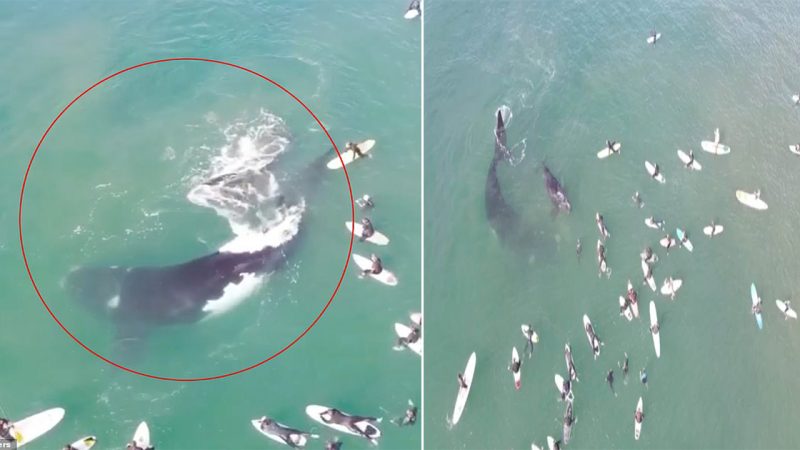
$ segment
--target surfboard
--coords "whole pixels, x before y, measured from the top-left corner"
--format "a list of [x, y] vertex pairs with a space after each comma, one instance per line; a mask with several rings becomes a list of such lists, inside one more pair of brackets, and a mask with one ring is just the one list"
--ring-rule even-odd
[[651, 217], [646, 218], [644, 222], [646, 226], [652, 229], [663, 229], [664, 223], [664, 221], [655, 219], [653, 216], [649, 216]]
[[[754, 283], [751, 283], [750, 293], [751, 295], [752, 306], [756, 306], [761, 300], [759, 297]], [[763, 322], [762, 315], [760, 312], [754, 314], [757, 325], [759, 330], [763, 329]]]
[[[365, 241], [378, 245], [383, 246], [387, 245], [390, 241], [388, 237], [381, 233], [376, 230], [373, 235], [365, 239]], [[357, 240], [362, 236], [363, 226], [361, 223], [355, 223], [355, 229], [354, 233]], [[345, 225], [348, 231], [353, 232], [353, 222], [349, 221], [345, 221]]]
[[[369, 276], [378, 281], [389, 286], [396, 286], [398, 283], [396, 276], [391, 272], [384, 268], [379, 274], [370, 273]], [[371, 269], [372, 265], [372, 261], [368, 258], [357, 254], [353, 254], [352, 257], [354, 261], [361, 270]]]
[[[651, 300], [649, 305], [650, 319], [651, 328], [652, 327], [658, 324], [657, 312], [655, 302]], [[660, 333], [653, 333], [651, 329], [651, 332], [655, 351], [657, 358], [660, 358], [660, 349], [661, 351], [660, 342]]]
[[[318, 435], [309, 433], [297, 434], [295, 439], [292, 440], [294, 445], [289, 445], [279, 436], [275, 434], [269, 433], [261, 429], [261, 423], [260, 419], [254, 419], [250, 422], [258, 432], [270, 439], [278, 443], [291, 446], [289, 447], [302, 448], [306, 446], [310, 437], [315, 439], [319, 437]], [[276, 422], [277, 425], [284, 428], [289, 428], [286, 425]]]
[[[527, 340], [529, 339], [529, 335], [531, 331], [530, 327], [526, 324], [522, 324], [524, 325], [521, 325], [521, 330], [524, 338]], [[530, 336], [530, 341], [533, 343], [538, 343], [539, 339], [538, 335], [534, 330], [531, 337]]]
[[790, 306], [788, 310], [789, 311], [785, 311], [786, 307], [786, 303], [781, 300], [776, 300], [776, 305], [778, 308], [786, 317], [796, 319], [798, 318], [796, 311], [794, 311]]
[[[341, 162], [338, 155], [327, 163], [327, 168], [333, 170], [339, 169], [344, 166], [341, 164], [347, 165], [360, 158], [354, 158], [354, 152], [347, 150], [341, 152]], [[368, 139], [357, 144], [357, 145], [362, 153], [366, 154], [375, 146], [376, 142], [374, 139]]]
[[555, 439], [551, 436], [547, 436], [548, 450], [556, 450], [556, 443]]
[[459, 387], [455, 405], [453, 410], [452, 423], [454, 425], [458, 423], [463, 412], [472, 386], [472, 382], [476, 364], [476, 354], [474, 351], [469, 358], [463, 374], [464, 380], [467, 384], [466, 388]]
[[70, 445], [73, 449], [78, 450], [88, 450], [92, 448], [96, 443], [96, 436], [87, 436], [74, 442]]
[[657, 287], [653, 277], [652, 272], [649, 277], [647, 275], [650, 270], [648, 263], [642, 259], [641, 264], [644, 278], [647, 284], [653, 292], [657, 292]]
[[604, 159], [608, 157], [613, 154], [617, 153], [621, 148], [621, 143], [617, 142], [613, 144], [613, 151], [608, 147], [606, 147], [602, 149], [597, 153], [597, 157], [600, 159]]
[[627, 305], [627, 301], [626, 300], [623, 296], [619, 296], [619, 304], [621, 311], [622, 315], [628, 319], [626, 320], [632, 321], [633, 317], [633, 314], [629, 305]]
[[647, 172], [650, 176], [652, 178], [659, 182], [659, 183], [663, 184], [665, 183], [665, 179], [662, 173], [659, 172], [657, 175], [653, 175], [656, 173], [656, 168], [654, 164], [649, 161], [645, 161], [645, 167]]
[[650, 35], [647, 39], [647, 43], [649, 44], [653, 44], [658, 40], [661, 38], [661, 33], [657, 33], [654, 35]]
[[563, 377], [559, 374], [554, 374], [554, 381], [559, 394], [565, 396], [565, 399], [570, 402], [574, 400], [574, 395], [571, 388], [569, 392], [565, 393], [563, 386], [565, 381]]
[[[515, 389], [519, 390], [521, 386], [521, 364], [520, 366], [520, 370], [513, 374]], [[519, 355], [517, 350], [515, 346], [512, 349], [512, 363], [520, 361]]]
[[768, 209], [767, 203], [762, 200], [754, 193], [750, 193], [740, 190], [736, 190], [736, 197], [739, 202], [751, 208], [758, 210], [764, 210]]
[[410, 313], [409, 317], [412, 322], [419, 327], [423, 326], [422, 325], [422, 314], [418, 312]]
[[135, 432], [132, 440], [135, 442], [138, 447], [145, 449], [151, 445], [150, 440], [150, 432], [147, 423], [143, 421], [138, 426]]
[[682, 279], [672, 279], [672, 285], [670, 289], [669, 283], [669, 279], [665, 279], [660, 290], [661, 294], [669, 296], [675, 293], [679, 290], [682, 285]]
[[[347, 427], [343, 425], [325, 422], [320, 415], [331, 408], [324, 406], [311, 404], [307, 406], [305, 410], [306, 414], [313, 420], [325, 426], [342, 433], [360, 437], [364, 437], [364, 436], [351, 430]], [[371, 431], [372, 438], [365, 438], [375, 445], [377, 445], [377, 441], [382, 435], [381, 430], [371, 421], [363, 421], [356, 423], [356, 427], [364, 433]], [[376, 422], [380, 423], [383, 418], [377, 418]], [[341, 411], [342, 414], [349, 415]]]
[[[635, 440], [639, 440], [641, 432], [642, 424], [642, 423], [636, 421], [635, 416], [634, 419], [634, 434]], [[642, 397], [640, 397], [637, 404], [636, 408], [636, 412], [639, 412], [643, 413], [643, 402]]]
[[52, 408], [30, 416], [18, 421], [12, 421], [14, 428], [15, 438], [17, 442], [17, 447], [21, 447], [31, 442], [40, 437], [52, 429], [63, 419], [66, 411], [62, 408]]
[[703, 231], [705, 235], [712, 237], [720, 234], [724, 231], [724, 227], [721, 225], [715, 224], [713, 227], [710, 225], [703, 228]]
[[[596, 333], [595, 335], [590, 334], [588, 330], [586, 330], [587, 326], [592, 326], [591, 322], [588, 315], [584, 314], [583, 321], [584, 329], [595, 359], [599, 356], [600, 351], [599, 338], [596, 337]], [[597, 338], [598, 342], [597, 350], [595, 351], [594, 347], [594, 342], [593, 338]], [[594, 331], [593, 326], [592, 329]]]
[[667, 248], [671, 248], [676, 246], [677, 244], [677, 240], [673, 238], [669, 238], [665, 237], [661, 239], [660, 238], [659, 242], [662, 247]]
[[[394, 326], [396, 333], [398, 337], [408, 337], [412, 333], [413, 329], [406, 325], [399, 323], [395, 323]], [[422, 338], [421, 335], [416, 342], [406, 344], [406, 347], [418, 355], [422, 356]]]
[[796, 144], [794, 145], [789, 145], [789, 151], [797, 155], [800, 155], [800, 145]]
[[692, 158], [688, 154], [679, 149], [678, 148], [677, 153], [679, 158], [682, 162], [684, 166], [693, 170], [698, 171], [702, 171], [702, 165], [695, 159], [688, 167], [686, 166]]
[[693, 246], [691, 242], [688, 238], [684, 241], [683, 240], [685, 236], [686, 236], [684, 229], [678, 228], [676, 230], [676, 234], [680, 243], [681, 240], [684, 248], [691, 252], [693, 251]]
[[[630, 308], [632, 312], [634, 317], [638, 318], [639, 316], [638, 301], [638, 297], [636, 303], [631, 302], [630, 304]], [[627, 290], [629, 291], [634, 289], [630, 280], [627, 281], [627, 282]]]
[[420, 3], [415, 0], [410, 3], [410, 4], [408, 9], [404, 15], [405, 20], [406, 19], [413, 19], [419, 16], [420, 14]]

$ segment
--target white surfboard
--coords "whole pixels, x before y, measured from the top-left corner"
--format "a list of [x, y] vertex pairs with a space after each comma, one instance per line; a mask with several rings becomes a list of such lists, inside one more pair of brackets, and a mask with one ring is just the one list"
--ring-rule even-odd
[[768, 209], [767, 203], [760, 199], [760, 195], [756, 192], [757, 193], [751, 193], [740, 190], [736, 190], [736, 197], [739, 202], [751, 208], [758, 210], [764, 210]]
[[[398, 283], [396, 276], [391, 272], [384, 268], [379, 274], [370, 273], [369, 276], [378, 281], [389, 286], [396, 286]], [[357, 254], [353, 254], [352, 257], [357, 266], [362, 270], [372, 269], [372, 261], [368, 258]]]
[[135, 432], [132, 440], [135, 442], [138, 447], [145, 449], [151, 445], [150, 440], [150, 431], [147, 423], [143, 421], [138, 426]]
[[612, 155], [613, 154], [618, 153], [621, 148], [621, 143], [617, 142], [613, 144], [613, 151], [608, 147], [606, 147], [602, 149], [597, 153], [597, 157], [600, 159], [604, 159]]
[[565, 393], [563, 385], [565, 381], [563, 377], [559, 374], [554, 374], [554, 381], [557, 389], [560, 394], [565, 397], [566, 400], [571, 402], [574, 401], [574, 394], [571, 387], [569, 392]]
[[650, 267], [646, 261], [642, 260], [641, 265], [644, 277], [647, 284], [653, 292], [657, 292], [657, 287], [653, 276], [651, 272], [648, 277], [648, 272], [650, 272]]
[[15, 437], [18, 448], [31, 442], [43, 435], [52, 429], [63, 419], [66, 411], [62, 408], [53, 408], [28, 417], [18, 421], [13, 421]]
[[452, 421], [453, 425], [457, 424], [463, 412], [471, 389], [476, 363], [476, 354], [474, 351], [469, 358], [463, 374], [464, 380], [467, 385], [466, 388], [459, 387], [459, 388], [453, 412]]
[[590, 344], [590, 349], [591, 347], [595, 360], [599, 356], [600, 350], [600, 345], [599, 341], [597, 347], [595, 351], [595, 343], [593, 339], [594, 338], [598, 340], [600, 339], [596, 337], [596, 331], [593, 337], [590, 333], [586, 330], [587, 326], [591, 326], [593, 331], [594, 331], [593, 327], [589, 318], [585, 313], [583, 317], [583, 322], [585, 333]]
[[661, 38], [661, 33], [657, 33], [654, 35], [650, 35], [647, 39], [647, 43], [649, 44], [653, 44], [658, 40]]
[[548, 450], [556, 450], [556, 440], [551, 436], [547, 436]]
[[695, 159], [688, 167], [687, 165], [692, 158], [686, 153], [679, 149], [678, 148], [677, 153], [679, 158], [682, 162], [684, 166], [696, 171], [702, 170], [702, 165]]
[[632, 321], [633, 317], [633, 314], [631, 309], [626, 300], [624, 296], [619, 296], [619, 304], [622, 314], [628, 319], [626, 320]]
[[663, 229], [664, 225], [664, 221], [656, 219], [652, 216], [650, 216], [644, 220], [645, 225], [650, 228], [653, 229]]
[[[635, 440], [639, 440], [641, 432], [642, 424], [643, 423], [637, 422], [636, 421], [634, 416], [634, 425], [635, 429], [634, 432]], [[637, 412], [642, 412], [643, 414], [643, 402], [642, 397], [640, 397], [637, 404], [636, 411]]]
[[[333, 170], [343, 168], [342, 164], [347, 165], [360, 158], [355, 158], [353, 152], [348, 150], [344, 150], [340, 153], [341, 157], [341, 162], [338, 155], [327, 163], [327, 168]], [[369, 139], [356, 144], [360, 151], [365, 155], [375, 146], [376, 142], [374, 139]]]
[[[650, 323], [652, 327], [658, 324], [657, 312], [655, 302], [651, 300], [649, 308], [650, 316]], [[652, 328], [651, 331], [654, 347], [657, 358], [660, 358], [660, 349], [661, 351], [660, 342], [660, 331], [657, 333], [652, 332]]]
[[[378, 245], [385, 246], [390, 242], [389, 238], [384, 235], [376, 230], [373, 235], [365, 239], [365, 241]], [[359, 239], [362, 235], [363, 229], [363, 225], [360, 223], [355, 223], [355, 229], [354, 234], [356, 239]], [[345, 225], [348, 231], [353, 232], [353, 222], [349, 221], [345, 221]]]
[[521, 324], [521, 329], [523, 336], [526, 340], [530, 339], [530, 342], [535, 344], [539, 342], [539, 337], [538, 335], [534, 330], [531, 335], [531, 329], [528, 324], [523, 324], [522, 326]]
[[70, 445], [73, 449], [78, 450], [89, 450], [95, 445], [97, 440], [95, 436], [87, 436], [74, 442]]
[[791, 153], [793, 153], [797, 155], [800, 155], [800, 145], [796, 144], [794, 145], [789, 145], [789, 149]]
[[410, 320], [416, 325], [419, 327], [423, 326], [422, 325], [422, 313], [416, 312], [409, 314], [409, 316]]
[[656, 166], [649, 161], [645, 161], [645, 166], [646, 170], [650, 177], [654, 179], [663, 185], [665, 183], [665, 179], [662, 173], [659, 172], [656, 176]]
[[[313, 420], [325, 426], [342, 433], [360, 437], [365, 437], [351, 430], [347, 427], [343, 425], [332, 423], [327, 423], [322, 419], [321, 414], [332, 408], [324, 406], [311, 404], [307, 406], [305, 410], [306, 414]], [[373, 430], [372, 437], [368, 439], [375, 445], [377, 445], [377, 441], [382, 435], [381, 431], [374, 422], [381, 422], [383, 418], [376, 418], [376, 421], [369, 421], [365, 420], [357, 423], [356, 427], [360, 430], [365, 433], [369, 430]], [[348, 414], [340, 410], [342, 414], [348, 415]]]
[[418, 17], [420, 14], [421, 6], [419, 0], [413, 0], [409, 5], [408, 9], [404, 15], [404, 18], [409, 20]]
[[[515, 389], [519, 390], [521, 386], [521, 364], [520, 366], [520, 370], [513, 374]], [[512, 349], [512, 363], [520, 361], [519, 355], [516, 347], [514, 346]]]
[[[638, 297], [637, 298], [637, 302], [635, 303], [631, 302], [630, 304], [630, 308], [632, 312], [634, 317], [639, 318]], [[630, 280], [627, 281], [627, 282], [627, 290], [629, 291], [634, 289]], [[626, 294], [627, 296], [627, 291]]]
[[710, 225], [703, 228], [703, 230], [704, 234], [710, 237], [712, 237], [720, 234], [724, 231], [724, 227], [721, 225], [715, 224], [713, 227]]
[[[400, 323], [395, 323], [394, 326], [397, 336], [405, 338], [409, 336], [413, 332], [412, 328]], [[422, 338], [421, 335], [416, 342], [406, 344], [406, 347], [418, 355], [422, 356]]]
[[669, 278], [666, 278], [663, 283], [660, 290], [661, 294], [664, 295], [671, 296], [679, 290], [682, 285], [682, 279], [672, 279], [672, 285], [670, 286], [669, 282]]
[[[302, 432], [293, 436], [295, 437], [292, 441], [294, 445], [290, 445], [295, 448], [302, 448], [307, 445], [309, 438], [317, 439], [319, 435]], [[279, 436], [275, 434], [269, 433], [261, 429], [261, 419], [254, 419], [250, 422], [258, 432], [270, 439], [280, 444], [289, 445]], [[276, 424], [284, 428], [290, 428], [285, 425], [277, 422]]]
[[787, 317], [789, 318], [796, 319], [798, 318], [796, 311], [789, 307], [787, 312], [786, 307], [786, 303], [781, 300], [776, 300], [776, 305], [781, 312]]

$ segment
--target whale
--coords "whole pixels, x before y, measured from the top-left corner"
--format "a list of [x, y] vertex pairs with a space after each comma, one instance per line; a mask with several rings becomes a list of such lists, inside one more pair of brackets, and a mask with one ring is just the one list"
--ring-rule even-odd
[[571, 211], [571, 205], [563, 187], [545, 164], [543, 170], [546, 190], [553, 205], [557, 211], [562, 211], [568, 213]]
[[[115, 351], [135, 356], [141, 351], [139, 343], [153, 330], [159, 327], [196, 323], [231, 310], [249, 297], [259, 288], [266, 276], [285, 267], [289, 258], [298, 245], [303, 230], [301, 218], [306, 202], [302, 200], [285, 209], [291, 213], [276, 226], [260, 233], [239, 235], [212, 252], [186, 261], [163, 265], [121, 266], [81, 266], [73, 269], [65, 276], [64, 285], [71, 297], [88, 309], [112, 321], [117, 327]], [[309, 165], [300, 178], [315, 181], [320, 179], [329, 154], [325, 153]], [[215, 183], [221, 180], [210, 180]]]

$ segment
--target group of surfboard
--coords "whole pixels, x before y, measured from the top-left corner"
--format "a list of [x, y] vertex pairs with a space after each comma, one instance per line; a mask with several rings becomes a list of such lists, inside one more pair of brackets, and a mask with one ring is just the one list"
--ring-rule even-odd
[[[16, 421], [11, 421], [0, 418], [0, 440], [15, 440], [16, 448], [20, 448], [29, 444], [53, 429], [62, 421], [66, 413], [65, 408], [52, 408]], [[126, 450], [153, 450], [150, 440], [150, 432], [146, 422], [141, 422], [136, 429], [131, 441], [126, 446]], [[90, 450], [97, 442], [97, 437], [89, 435], [63, 446], [63, 450]]]

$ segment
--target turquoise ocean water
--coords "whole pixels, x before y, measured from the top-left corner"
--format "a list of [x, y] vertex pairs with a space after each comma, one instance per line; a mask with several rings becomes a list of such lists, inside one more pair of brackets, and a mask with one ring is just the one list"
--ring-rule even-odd
[[[800, 441], [797, 380], [800, 324], [782, 319], [774, 300], [798, 297], [796, 262], [800, 244], [795, 231], [800, 215], [795, 185], [800, 162], [786, 147], [800, 139], [800, 111], [789, 99], [800, 87], [797, 31], [800, 9], [796, 2], [559, 1], [429, 2], [425, 21], [425, 174], [426, 448], [529, 448], [532, 442], [546, 446], [546, 435], [560, 437], [564, 408], [553, 385], [554, 373], [566, 374], [563, 345], [570, 341], [580, 381], [575, 386], [575, 424], [568, 448], [796, 448]], [[518, 210], [528, 227], [540, 231], [541, 241], [532, 247], [503, 245], [487, 224], [484, 202], [486, 171], [493, 154], [493, 112], [503, 104], [514, 113], [507, 131], [517, 165], [501, 164], [499, 178], [508, 202]], [[642, 286], [638, 253], [664, 235], [642, 224], [649, 214], [665, 219], [669, 228], [686, 227], [695, 251], [657, 249], [656, 281], [673, 275], [685, 281], [674, 302]], [[519, 325], [531, 322], [541, 338], [532, 358], [522, 364], [522, 389], [516, 392], [507, 369], [512, 346], [524, 347]], [[456, 377], [472, 351], [477, 351], [477, 368], [465, 414], [454, 428], [447, 426], [457, 392]], [[542, 162], [563, 182], [573, 204], [572, 214], [554, 216], [543, 185]], [[602, 212], [612, 236], [606, 245], [611, 278], [598, 278], [594, 250], [598, 235], [593, 216]], [[618, 315], [617, 299], [629, 278], [637, 285], [642, 319], [629, 323]], [[597, 361], [592, 358], [580, 321], [587, 312], [605, 344]], [[647, 304], [656, 301], [661, 325], [661, 358], [656, 360], [648, 327]], [[760, 190], [770, 209], [760, 213], [736, 203], [735, 189]], [[733, 152], [720, 158], [700, 151], [700, 140], [711, 139], [716, 126]], [[764, 301], [764, 331], [758, 331], [750, 311], [749, 283], [755, 282]], [[677, 149], [693, 149], [703, 170], [694, 174], [679, 165]], [[608, 138], [623, 142], [621, 156], [601, 161], [594, 156]], [[633, 414], [638, 397], [642, 396], [646, 415], [640, 442], [633, 439]], [[665, 186], [648, 179], [643, 166], [646, 159], [659, 163], [666, 178]], [[711, 241], [700, 232], [713, 218], [725, 226], [725, 233]], [[631, 372], [626, 385], [616, 363], [628, 352]], [[655, 48], [644, 43], [653, 27], [663, 34]], [[614, 368], [616, 397], [605, 383], [605, 373]], [[649, 374], [649, 389], [639, 383], [637, 373], [644, 366]], [[638, 189], [645, 203], [643, 209], [634, 208], [631, 196]], [[574, 245], [582, 237], [585, 251], [578, 261]]]
[[[356, 414], [384, 416], [382, 448], [414, 448], [420, 445], [419, 428], [398, 429], [387, 420], [403, 413], [408, 399], [420, 404], [420, 358], [408, 352], [393, 352], [393, 322], [408, 322], [408, 313], [420, 310], [420, 22], [404, 20], [405, 2], [341, 2], [5, 2], [0, 5], [0, 83], [1, 176], [0, 245], [2, 300], [0, 416], [18, 419], [53, 406], [65, 407], [67, 416], [55, 430], [26, 448], [55, 448], [89, 433], [99, 436], [98, 448], [123, 448], [140, 420], [148, 421], [157, 448], [220, 448], [243, 449], [278, 447], [254, 431], [249, 421], [265, 414], [291, 426], [320, 433], [322, 441], [336, 435], [306, 418], [304, 407], [315, 402]], [[370, 214], [377, 228], [391, 237], [390, 246], [378, 249], [356, 241], [353, 251], [364, 255], [376, 250], [401, 282], [395, 289], [357, 278], [353, 263], [346, 273], [339, 293], [318, 325], [287, 352], [257, 369], [228, 379], [194, 383], [160, 382], [120, 371], [84, 351], [55, 324], [35, 294], [24, 269], [18, 241], [17, 208], [24, 169], [39, 138], [58, 112], [89, 85], [123, 68], [150, 60], [173, 57], [198, 57], [225, 60], [259, 72], [288, 88], [315, 112], [340, 147], [348, 140], [377, 139], [373, 159], [348, 166], [354, 195], [372, 194], [378, 207]], [[325, 305], [344, 267], [350, 237], [342, 223], [350, 217], [349, 197], [343, 171], [328, 171], [303, 180], [303, 168], [331, 147], [313, 118], [287, 95], [261, 79], [233, 69], [200, 62], [170, 62], [128, 72], [96, 88], [70, 109], [48, 135], [33, 165], [26, 190], [23, 222], [26, 252], [37, 284], [52, 310], [74, 335], [100, 354], [113, 358], [114, 326], [72, 299], [64, 287], [65, 275], [75, 266], [154, 266], [181, 263], [215, 251], [238, 233], [276, 225], [291, 214], [278, 207], [280, 194], [293, 205], [305, 202], [297, 244], [288, 255], [288, 266], [274, 273], [241, 306], [203, 323], [160, 328], [149, 335], [146, 348], [131, 368], [166, 377], [207, 377], [241, 369], [276, 353], [307, 327]], [[266, 185], [230, 183], [230, 190], [196, 191], [207, 179], [228, 173], [247, 173], [266, 164]], [[344, 436], [344, 448], [367, 448], [368, 442]]]

